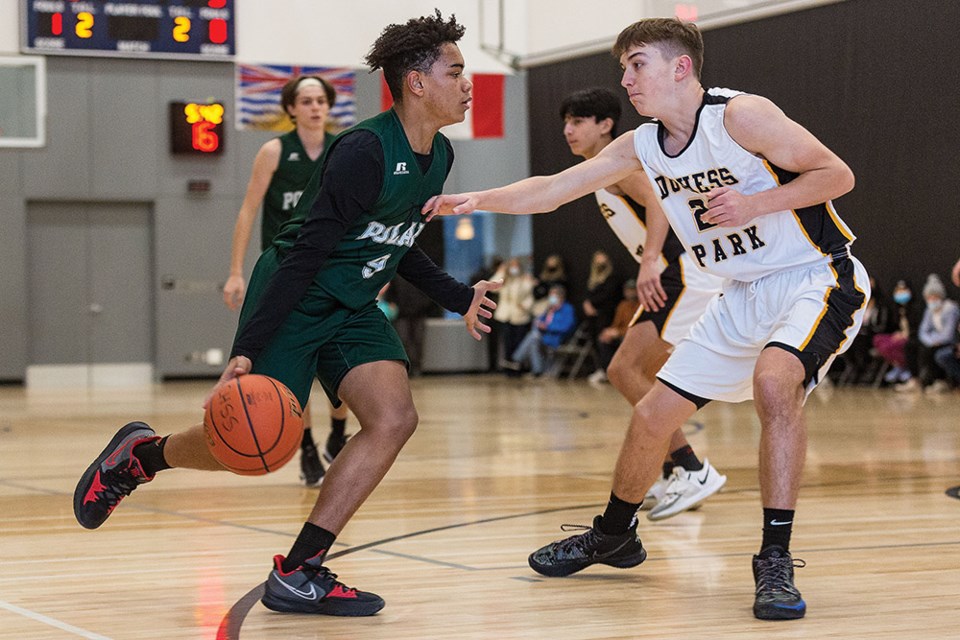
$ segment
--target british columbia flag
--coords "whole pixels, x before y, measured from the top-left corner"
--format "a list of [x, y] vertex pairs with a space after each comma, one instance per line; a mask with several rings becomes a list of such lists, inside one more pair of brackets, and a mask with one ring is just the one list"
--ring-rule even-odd
[[291, 122], [280, 106], [281, 89], [288, 80], [303, 75], [318, 75], [333, 84], [337, 93], [336, 103], [331, 111], [330, 120], [334, 130], [339, 131], [356, 123], [355, 74], [354, 69], [308, 66], [238, 64], [236, 66], [236, 95], [237, 129], [254, 129], [284, 131], [292, 129]]

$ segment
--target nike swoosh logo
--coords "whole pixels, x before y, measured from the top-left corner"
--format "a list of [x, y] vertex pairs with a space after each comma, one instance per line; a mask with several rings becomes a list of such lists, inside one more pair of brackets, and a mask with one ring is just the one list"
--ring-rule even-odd
[[301, 591], [287, 584], [281, 580], [277, 580], [278, 583], [293, 594], [303, 599], [307, 600], [314, 601], [319, 599], [314, 585], [310, 584], [309, 591]]
[[768, 523], [772, 526], [781, 526], [785, 525], [792, 524], [792, 521], [779, 521], [775, 519], [773, 519]]
[[706, 482], [709, 476], [710, 471], [708, 467], [707, 472], [707, 474], [701, 479], [698, 478], [698, 482], [703, 486]]
[[115, 466], [123, 455], [126, 453], [132, 442], [128, 441], [123, 446], [116, 450], [104, 460], [103, 464], [109, 468]]

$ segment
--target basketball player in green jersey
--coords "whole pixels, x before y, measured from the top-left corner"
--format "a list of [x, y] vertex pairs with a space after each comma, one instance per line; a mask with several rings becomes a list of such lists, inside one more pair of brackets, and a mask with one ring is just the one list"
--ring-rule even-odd
[[[385, 605], [379, 596], [347, 587], [322, 563], [335, 538], [382, 479], [419, 422], [407, 375], [408, 362], [398, 336], [375, 302], [378, 291], [397, 274], [404, 277], [444, 307], [462, 314], [469, 334], [479, 340], [495, 305], [486, 295], [500, 284], [482, 281], [468, 288], [438, 268], [414, 243], [425, 224], [421, 210], [426, 202], [441, 192], [453, 160], [453, 148], [438, 129], [464, 120], [473, 87], [464, 74], [464, 60], [456, 43], [465, 31], [453, 17], [444, 21], [439, 11], [433, 15], [386, 27], [366, 59], [372, 70], [382, 69], [396, 106], [342, 133], [327, 151], [317, 179], [318, 193], [302, 224], [288, 223], [254, 269], [230, 360], [221, 378], [222, 383], [249, 372], [269, 375], [285, 383], [305, 404], [315, 375], [333, 403], [349, 402], [361, 427], [329, 467], [314, 507], [287, 556], [275, 555], [262, 602], [274, 611], [350, 616], [373, 615]], [[74, 493], [74, 512], [83, 527], [98, 528], [125, 496], [166, 468], [179, 467], [208, 470], [222, 469], [206, 447], [202, 425], [162, 438], [141, 421], [123, 426], [82, 476]]]
[[[319, 166], [323, 152], [334, 137], [326, 131], [329, 113], [336, 100], [336, 91], [328, 81], [318, 76], [302, 76], [289, 80], [281, 90], [281, 106], [295, 126], [294, 130], [265, 142], [257, 153], [246, 192], [233, 232], [230, 273], [223, 290], [224, 303], [232, 310], [238, 310], [243, 300], [246, 286], [243, 274], [244, 260], [250, 240], [253, 225], [262, 203], [261, 234], [261, 252], [269, 247], [282, 226], [291, 218], [306, 185]], [[308, 405], [304, 410], [304, 432], [301, 448], [301, 479], [310, 487], [323, 479], [324, 471], [312, 434], [310, 409]], [[329, 463], [346, 442], [345, 427], [348, 411], [346, 403], [330, 409], [331, 427], [324, 454]]]

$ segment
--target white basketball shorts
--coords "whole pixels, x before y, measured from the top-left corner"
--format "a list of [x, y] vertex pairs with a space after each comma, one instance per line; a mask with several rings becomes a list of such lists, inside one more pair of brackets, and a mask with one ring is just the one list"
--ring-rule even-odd
[[862, 264], [851, 256], [839, 260], [772, 274], [752, 282], [726, 281], [722, 295], [714, 298], [701, 318], [679, 344], [656, 376], [677, 390], [701, 399], [737, 402], [752, 399], [754, 367], [761, 352], [767, 346], [776, 345], [803, 355], [805, 360], [817, 362], [807, 385], [808, 394], [826, 373], [835, 357], [847, 349], [859, 330], [870, 291], [868, 276]]

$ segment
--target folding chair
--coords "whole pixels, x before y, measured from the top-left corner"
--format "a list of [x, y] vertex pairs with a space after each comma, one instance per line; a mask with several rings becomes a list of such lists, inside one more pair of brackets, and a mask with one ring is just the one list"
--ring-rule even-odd
[[600, 361], [590, 329], [590, 322], [585, 320], [579, 324], [572, 335], [549, 355], [553, 360], [549, 370], [552, 376], [559, 378], [565, 374], [568, 380], [578, 376], [587, 359], [590, 358], [595, 368], [599, 365]]

